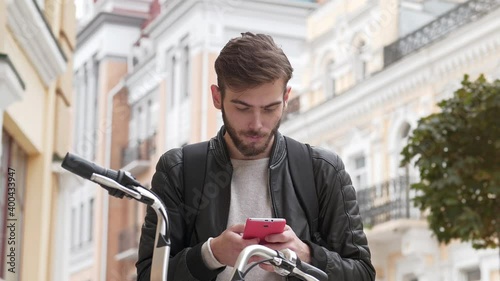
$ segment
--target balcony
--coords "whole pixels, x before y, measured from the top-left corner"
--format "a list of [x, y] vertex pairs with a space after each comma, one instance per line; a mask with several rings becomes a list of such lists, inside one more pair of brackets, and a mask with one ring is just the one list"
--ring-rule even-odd
[[127, 260], [131, 260], [135, 261], [137, 259], [137, 255], [139, 240], [139, 235], [138, 230], [140, 226], [136, 225], [135, 226], [127, 228], [121, 231], [119, 235], [118, 248], [118, 254], [114, 257], [119, 261]]
[[127, 147], [122, 150], [122, 169], [128, 171], [134, 175], [140, 174], [146, 171], [150, 167], [151, 163], [151, 155], [156, 152], [156, 134], [154, 133], [149, 137], [139, 142], [135, 145]]
[[384, 68], [408, 55], [417, 51], [441, 39], [452, 32], [469, 23], [478, 20], [492, 11], [500, 7], [500, 0], [472, 0], [461, 4], [419, 29], [398, 40], [384, 48]]
[[413, 206], [412, 198], [414, 197], [414, 191], [410, 189], [410, 182], [407, 177], [399, 177], [369, 188], [360, 190], [357, 193], [357, 197], [360, 209], [360, 213], [363, 219], [363, 223], [366, 228], [372, 228], [377, 225], [388, 222], [401, 219], [412, 219], [417, 220], [421, 218], [420, 211], [419, 209]]

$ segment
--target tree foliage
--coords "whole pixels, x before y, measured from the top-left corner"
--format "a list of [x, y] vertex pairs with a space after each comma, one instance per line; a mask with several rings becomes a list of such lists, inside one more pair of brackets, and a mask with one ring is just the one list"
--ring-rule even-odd
[[499, 247], [500, 220], [500, 160], [497, 153], [500, 149], [500, 79], [489, 83], [482, 74], [476, 81], [470, 81], [467, 74], [462, 82], [462, 87], [455, 92], [452, 98], [439, 102], [441, 112], [419, 119], [417, 128], [413, 132], [406, 147], [402, 151], [403, 158], [402, 165], [410, 164], [413, 159], [420, 172], [420, 181], [410, 187], [416, 191], [415, 206], [428, 212], [427, 219], [438, 240], [447, 244], [453, 239], [472, 242], [474, 248], [492, 248]]

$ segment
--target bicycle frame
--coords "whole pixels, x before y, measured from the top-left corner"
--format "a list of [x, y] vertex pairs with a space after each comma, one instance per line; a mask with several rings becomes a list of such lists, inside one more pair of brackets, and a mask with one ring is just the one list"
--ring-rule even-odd
[[154, 249], [150, 276], [153, 281], [158, 280], [160, 281], [167, 280], [168, 270], [168, 266], [170, 251], [170, 243], [167, 211], [163, 203], [158, 197], [158, 196], [146, 188], [141, 186], [136, 186], [134, 190], [125, 187], [113, 180], [98, 174], [93, 174], [90, 180], [102, 185], [117, 189], [125, 193], [130, 197], [144, 203], [144, 198], [153, 203], [147, 205], [152, 207], [157, 216], [157, 225], [155, 239], [155, 249]]

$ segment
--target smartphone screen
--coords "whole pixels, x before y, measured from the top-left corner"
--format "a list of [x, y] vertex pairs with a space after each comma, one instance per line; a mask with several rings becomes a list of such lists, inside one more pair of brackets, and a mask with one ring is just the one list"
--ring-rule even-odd
[[277, 234], [283, 232], [286, 224], [286, 220], [282, 218], [247, 218], [243, 234], [243, 239], [260, 238], [262, 242], [266, 236], [272, 234]]

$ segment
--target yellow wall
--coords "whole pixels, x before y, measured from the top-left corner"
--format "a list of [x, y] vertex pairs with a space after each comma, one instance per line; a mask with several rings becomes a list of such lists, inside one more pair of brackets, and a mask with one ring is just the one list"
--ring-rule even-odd
[[23, 149], [29, 154], [39, 153], [42, 149], [45, 129], [43, 125], [46, 118], [44, 106], [46, 102], [46, 90], [41, 80], [33, 66], [29, 60], [21, 50], [22, 49], [14, 40], [10, 31], [6, 37], [9, 57], [19, 73], [21, 77], [25, 82], [26, 88], [23, 94], [22, 100], [14, 103], [6, 109], [6, 112], [18, 128], [19, 131], [10, 131], [10, 127], [6, 128], [20, 144]]
[[[69, 127], [71, 95], [71, 71], [67, 71], [63, 81], [54, 80], [45, 86], [34, 65], [16, 40], [7, 23], [7, 16], [6, 1], [0, 0], [0, 52], [6, 53], [25, 84], [25, 88], [21, 100], [12, 104], [5, 110], [2, 127], [8, 132], [27, 154], [27, 162], [23, 228], [21, 247], [22, 252], [19, 258], [18, 267], [23, 280], [37, 280], [44, 281], [50, 279], [52, 263], [52, 239], [55, 229], [54, 221], [57, 203], [57, 181], [52, 170], [54, 149], [56, 146], [59, 156], [69, 145]], [[74, 10], [73, 2], [69, 0], [62, 1], [54, 0], [48, 0], [44, 11], [56, 39], [65, 38], [58, 41], [66, 56], [70, 62], [74, 45], [75, 30], [70, 28], [61, 30], [62, 6], [68, 11]], [[74, 20], [74, 13], [64, 14], [67, 24]], [[71, 69], [71, 65], [67, 65], [67, 69]]]

